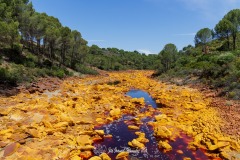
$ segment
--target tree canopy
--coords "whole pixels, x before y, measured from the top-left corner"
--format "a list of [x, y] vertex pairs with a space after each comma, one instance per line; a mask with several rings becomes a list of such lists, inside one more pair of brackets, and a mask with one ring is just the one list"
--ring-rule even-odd
[[201, 44], [205, 45], [212, 40], [212, 31], [208, 28], [204, 28], [202, 29], [201, 29], [196, 33], [195, 38], [195, 44], [197, 45]]
[[229, 20], [228, 21], [232, 24], [229, 27], [229, 29], [231, 33], [233, 40], [233, 50], [237, 49], [236, 48], [236, 44], [237, 34], [239, 32], [240, 26], [240, 9], [235, 9], [233, 10], [232, 10], [225, 15], [223, 19]]

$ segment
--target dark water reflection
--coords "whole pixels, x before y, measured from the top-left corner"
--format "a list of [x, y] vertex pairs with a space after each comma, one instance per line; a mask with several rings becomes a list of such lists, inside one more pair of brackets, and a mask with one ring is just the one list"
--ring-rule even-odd
[[[140, 127], [140, 131], [145, 133], [146, 138], [150, 141], [144, 145], [147, 147], [143, 150], [138, 150], [129, 146], [127, 143], [137, 137], [134, 130], [129, 130], [127, 125], [134, 125], [135, 121], [133, 120], [135, 116], [129, 115], [124, 115], [122, 118], [109, 124], [101, 126], [95, 127], [95, 129], [103, 129], [105, 132], [105, 134], [110, 134], [114, 136], [111, 138], [105, 138], [103, 141], [95, 142], [95, 147], [94, 154], [99, 155], [104, 152], [108, 154], [113, 160], [119, 152], [124, 151], [128, 151], [130, 154], [129, 159], [155, 160], [181, 160], [185, 157], [189, 157], [193, 160], [205, 160], [209, 159], [202, 150], [193, 151], [187, 149], [187, 145], [192, 139], [185, 134], [181, 134], [181, 138], [178, 138], [174, 141], [170, 141], [170, 145], [172, 146], [173, 150], [169, 152], [165, 153], [158, 148], [158, 141], [153, 135], [153, 131], [152, 127], [147, 123], [154, 120], [154, 115], [151, 117], [146, 117], [141, 120], [144, 123]], [[132, 90], [125, 94], [134, 98], [139, 98], [143, 97], [145, 99], [146, 107], [151, 107], [156, 108], [158, 106], [153, 98], [147, 93], [143, 91], [139, 90]], [[177, 151], [179, 150], [183, 151], [183, 154], [179, 154]], [[157, 110], [155, 114], [160, 114]]]

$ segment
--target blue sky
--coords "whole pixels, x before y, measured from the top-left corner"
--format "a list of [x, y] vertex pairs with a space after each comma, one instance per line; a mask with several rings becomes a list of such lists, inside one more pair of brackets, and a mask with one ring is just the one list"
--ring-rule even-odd
[[194, 44], [193, 42], [195, 33], [202, 28], [209, 27], [211, 30], [225, 14], [232, 9], [240, 8], [240, 0], [32, 0], [35, 9], [39, 12], [46, 12], [48, 15], [57, 17], [63, 25], [77, 30], [81, 32], [83, 38], [87, 40], [89, 45], [95, 44], [102, 48], [113, 47], [130, 51], [139, 50], [137, 51], [148, 53], [159, 53], [166, 43], [173, 43], [177, 46], [179, 50], [183, 47], [189, 44]]

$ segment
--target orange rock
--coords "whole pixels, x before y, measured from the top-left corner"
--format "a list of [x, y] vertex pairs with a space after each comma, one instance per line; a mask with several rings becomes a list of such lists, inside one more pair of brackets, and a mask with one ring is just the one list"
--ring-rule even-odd
[[120, 159], [127, 158], [129, 156], [129, 152], [120, 152], [116, 157], [116, 159]]
[[130, 142], [128, 142], [128, 145], [132, 147], [140, 149], [144, 149], [145, 147], [145, 145], [144, 144], [140, 142], [135, 139], [134, 139]]
[[15, 152], [17, 151], [20, 146], [20, 144], [18, 143], [13, 143], [5, 147], [4, 151], [4, 155], [2, 156], [6, 157], [11, 155]]
[[88, 160], [101, 160], [103, 159], [97, 156], [93, 156], [95, 157], [92, 157]]
[[92, 156], [92, 152], [90, 151], [85, 151], [80, 153], [80, 157], [84, 159], [88, 159]]
[[108, 135], [104, 135], [104, 138], [112, 138], [113, 136], [109, 134]]
[[139, 130], [140, 128], [138, 126], [130, 125], [129, 124], [128, 129], [135, 130]]
[[177, 150], [178, 155], [179, 154], [183, 154], [183, 151], [181, 150]]
[[104, 130], [95, 130], [95, 131], [99, 136], [103, 136], [104, 134]]
[[102, 154], [98, 156], [101, 157], [102, 160], [111, 160], [111, 159], [106, 153], [102, 153]]
[[171, 145], [168, 144], [167, 141], [159, 141], [158, 145], [160, 149], [161, 148], [164, 149], [166, 151], [171, 151], [172, 149]]

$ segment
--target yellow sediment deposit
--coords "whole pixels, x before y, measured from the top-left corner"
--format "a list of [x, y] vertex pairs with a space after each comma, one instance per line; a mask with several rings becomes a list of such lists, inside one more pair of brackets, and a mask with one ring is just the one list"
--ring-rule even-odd
[[[0, 159], [71, 159], [93, 158], [98, 159], [104, 156], [93, 157], [92, 152], [95, 138], [106, 138], [107, 136], [102, 130], [94, 130], [94, 126], [111, 122], [116, 119], [120, 118], [123, 114], [131, 114], [137, 117], [133, 120], [138, 124], [141, 125], [141, 119], [147, 116], [151, 116], [156, 111], [163, 113], [154, 117], [156, 121], [150, 123], [154, 129], [154, 135], [164, 139], [161, 145], [170, 149], [165, 142], [168, 139], [173, 139], [182, 131], [193, 137], [194, 141], [189, 144], [189, 148], [197, 148], [199, 147], [219, 153], [220, 156], [230, 159], [234, 154], [240, 152], [240, 141], [222, 133], [220, 129], [223, 120], [220, 119], [216, 110], [209, 105], [211, 100], [204, 97], [201, 93], [194, 89], [165, 84], [150, 78], [152, 71], [127, 71], [123, 72], [109, 72], [107, 76], [91, 76], [83, 78], [70, 78], [63, 81], [58, 90], [57, 94], [41, 93], [20, 93], [11, 97], [0, 97]], [[149, 93], [162, 107], [155, 110], [151, 109], [144, 113], [140, 113], [139, 109], [144, 106], [144, 99], [140, 98], [133, 98], [124, 95], [132, 88], [140, 89]], [[142, 144], [146, 143], [145, 134], [137, 133], [139, 137], [134, 140]], [[118, 157], [127, 157], [129, 153], [121, 153]], [[116, 84], [110, 83], [109, 82], [120, 82]], [[143, 148], [139, 144], [138, 148]]]
[[160, 148], [165, 150], [166, 151], [171, 151], [172, 149], [171, 145], [166, 141], [159, 141], [158, 145], [159, 147]]
[[103, 159], [101, 160], [111, 160], [111, 159], [106, 153], [102, 153], [99, 157]]
[[137, 140], [135, 139], [134, 139], [130, 142], [128, 142], [128, 145], [132, 147], [140, 149], [144, 149], [145, 147], [145, 145]]
[[116, 157], [115, 159], [127, 159], [128, 155], [129, 157], [129, 152], [120, 152]]
[[141, 129], [137, 126], [133, 125], [129, 125], [128, 128], [129, 129], [136, 130], [138, 130]]
[[139, 137], [135, 139], [134, 139], [130, 142], [128, 142], [128, 145], [132, 147], [140, 149], [144, 149], [145, 147], [145, 145], [144, 144], [148, 142], [149, 142], [149, 140], [145, 138], [145, 133], [139, 132], [135, 132], [135, 134]]

